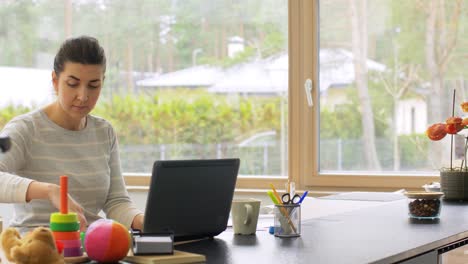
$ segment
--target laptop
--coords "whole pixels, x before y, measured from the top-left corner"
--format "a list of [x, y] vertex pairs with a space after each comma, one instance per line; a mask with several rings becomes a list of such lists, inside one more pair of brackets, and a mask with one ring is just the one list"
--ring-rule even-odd
[[174, 160], [156, 161], [153, 166], [151, 181], [146, 206], [143, 233], [152, 234], [173, 232], [175, 241], [189, 240], [215, 236], [226, 230], [240, 163], [240, 159], [213, 159], [211, 160]]

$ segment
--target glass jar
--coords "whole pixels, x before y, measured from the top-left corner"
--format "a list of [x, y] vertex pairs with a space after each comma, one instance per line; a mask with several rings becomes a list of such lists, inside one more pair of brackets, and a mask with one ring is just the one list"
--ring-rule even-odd
[[441, 202], [441, 198], [444, 194], [441, 192], [406, 192], [405, 195], [407, 196], [409, 215], [411, 218], [422, 219], [438, 219], [440, 215], [442, 203]]

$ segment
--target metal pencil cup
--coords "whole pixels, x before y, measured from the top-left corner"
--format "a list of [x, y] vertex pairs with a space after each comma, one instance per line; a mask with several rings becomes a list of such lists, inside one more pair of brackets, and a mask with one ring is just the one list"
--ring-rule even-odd
[[301, 209], [300, 204], [277, 204], [274, 208], [274, 235], [278, 237], [296, 237], [300, 236], [301, 232]]

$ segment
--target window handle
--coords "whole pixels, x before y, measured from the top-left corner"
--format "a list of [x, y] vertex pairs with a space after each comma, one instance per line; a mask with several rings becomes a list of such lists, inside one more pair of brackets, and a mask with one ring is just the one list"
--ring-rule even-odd
[[311, 79], [307, 79], [305, 82], [304, 86], [307, 99], [308, 105], [310, 107], [314, 106], [313, 105], [312, 92], [312, 83]]

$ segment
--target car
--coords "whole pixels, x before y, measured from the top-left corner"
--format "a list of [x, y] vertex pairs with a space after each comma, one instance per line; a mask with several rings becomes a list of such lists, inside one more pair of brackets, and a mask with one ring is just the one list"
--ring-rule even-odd
[[244, 147], [263, 146], [270, 146], [274, 145], [277, 140], [277, 135], [276, 131], [272, 130], [270, 131], [266, 131], [254, 134], [254, 135], [242, 141], [237, 145], [240, 147]]

